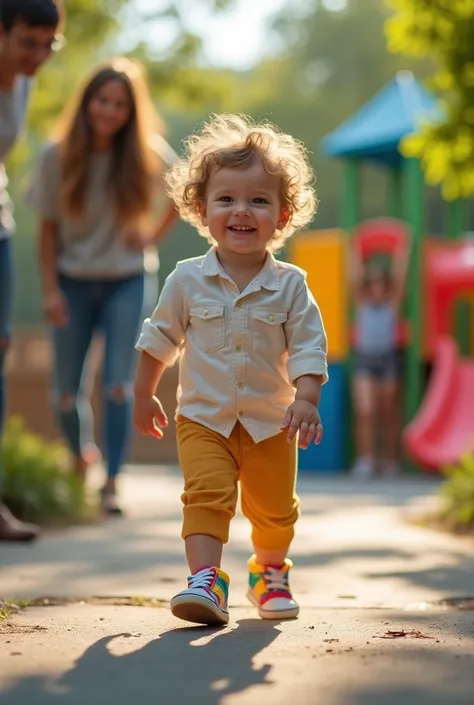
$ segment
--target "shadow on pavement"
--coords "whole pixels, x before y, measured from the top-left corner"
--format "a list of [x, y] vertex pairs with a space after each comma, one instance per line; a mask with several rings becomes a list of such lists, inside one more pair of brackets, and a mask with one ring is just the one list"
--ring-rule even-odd
[[[270, 664], [255, 669], [253, 659], [281, 635], [276, 622], [268, 623], [261, 620], [242, 619], [235, 630], [218, 631], [205, 628], [181, 628], [167, 631], [138, 650], [121, 655], [113, 655], [109, 648], [117, 638], [133, 636], [129, 634], [118, 634], [100, 639], [83, 653], [72, 669], [57, 681], [39, 677], [30, 677], [19, 681], [1, 695], [2, 705], [64, 705], [186, 705], [219, 705], [226, 696], [244, 692], [253, 686], [270, 684], [269, 675], [272, 668]], [[195, 643], [207, 637], [203, 644]]]
[[[129, 594], [131, 584], [145, 585], [158, 596], [167, 598], [170, 591], [163, 590], [163, 583], [179, 583], [187, 576], [181, 538], [181, 509], [179, 498], [181, 483], [176, 470], [170, 471], [154, 484], [143, 468], [132, 468], [131, 477], [132, 503], [136, 502], [136, 514], [124, 520], [48, 534], [34, 546], [28, 547], [0, 544], [0, 597], [21, 599], [43, 596], [58, 596], [58, 585], [62, 595], [89, 596], [93, 594]], [[467, 594], [474, 568], [474, 559], [464, 545], [448, 541], [440, 534], [439, 546], [432, 540], [424, 548], [425, 532], [419, 529], [419, 539], [399, 540], [397, 532], [404, 526], [396, 511], [414, 497], [429, 495], [438, 484], [431, 478], [416, 478], [390, 482], [376, 481], [361, 485], [346, 477], [326, 478], [302, 474], [299, 485], [307, 534], [295, 541], [292, 555], [299, 570], [341, 571], [358, 578], [386, 584], [422, 588], [432, 591], [441, 591], [443, 596]], [[239, 516], [233, 526], [237, 528], [226, 554], [244, 577], [246, 562], [250, 552], [249, 527]], [[373, 534], [357, 537], [372, 509], [381, 515], [394, 513], [393, 526], [387, 526], [378, 537], [376, 522]], [[430, 557], [431, 565], [421, 565], [417, 558]], [[339, 533], [339, 541], [333, 541], [330, 534], [335, 530]], [[96, 578], [99, 574], [105, 579], [99, 584]], [[331, 528], [326, 529], [326, 518]], [[346, 534], [348, 545], [344, 546]]]

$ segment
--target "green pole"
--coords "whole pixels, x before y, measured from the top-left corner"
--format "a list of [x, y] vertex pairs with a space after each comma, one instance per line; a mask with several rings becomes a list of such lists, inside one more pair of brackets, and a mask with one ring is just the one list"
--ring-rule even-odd
[[399, 219], [402, 218], [403, 205], [402, 192], [402, 186], [403, 182], [401, 169], [397, 167], [398, 168], [390, 168], [388, 175], [388, 212], [391, 217]]
[[[360, 196], [359, 192], [360, 182], [360, 163], [356, 160], [347, 160], [344, 165], [343, 199], [341, 213], [341, 225], [347, 238], [351, 237], [355, 228], [360, 221]], [[347, 408], [347, 416], [342, 422], [348, 430], [347, 436], [348, 440], [345, 450], [345, 463], [348, 468], [353, 461], [355, 442], [353, 425], [350, 421], [353, 414], [350, 390], [350, 380], [352, 376], [353, 356], [349, 354], [348, 359], [345, 365], [345, 377], [346, 397], [348, 401]], [[350, 306], [350, 322], [352, 326], [352, 306]]]
[[422, 242], [424, 231], [423, 202], [423, 177], [419, 161], [415, 159], [407, 159], [404, 163], [404, 196], [405, 220], [411, 231], [411, 254], [408, 273], [408, 285], [407, 310], [411, 333], [410, 345], [408, 346], [406, 359], [407, 365], [405, 406], [406, 420], [408, 423], [414, 416], [420, 403], [422, 391], [422, 368], [421, 364], [422, 338], [421, 295], [420, 284], [421, 274]]
[[448, 203], [447, 216], [447, 234], [449, 239], [456, 239], [464, 232], [468, 230], [468, 202], [464, 198]]
[[[455, 240], [468, 230], [468, 201], [461, 199], [448, 203], [447, 218], [447, 233], [449, 240]], [[456, 336], [460, 351], [464, 355], [469, 355], [470, 351], [470, 334], [471, 310], [469, 302], [460, 300], [457, 304], [454, 312]]]
[[345, 162], [344, 175], [344, 189], [341, 216], [341, 221], [342, 227], [349, 236], [360, 220], [359, 205], [359, 162], [356, 160], [348, 160]]

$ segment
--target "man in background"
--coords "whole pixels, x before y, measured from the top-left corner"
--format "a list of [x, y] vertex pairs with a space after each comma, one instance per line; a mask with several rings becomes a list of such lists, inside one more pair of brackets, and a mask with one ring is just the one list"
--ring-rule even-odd
[[[4, 365], [11, 334], [14, 272], [12, 238], [14, 232], [13, 207], [7, 192], [8, 181], [3, 163], [17, 141], [26, 115], [33, 77], [58, 46], [57, 32], [62, 20], [58, 0], [0, 0], [0, 445], [5, 409]], [[4, 504], [0, 502], [0, 541], [31, 541], [39, 536], [39, 527], [21, 522], [13, 516]], [[0, 464], [0, 488], [2, 477], [2, 469]]]

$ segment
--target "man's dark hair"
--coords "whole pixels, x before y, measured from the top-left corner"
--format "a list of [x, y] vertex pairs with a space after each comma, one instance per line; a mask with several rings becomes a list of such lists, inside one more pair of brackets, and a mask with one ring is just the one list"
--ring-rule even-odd
[[61, 19], [61, 13], [58, 0], [0, 0], [0, 22], [8, 33], [16, 23], [22, 22], [31, 27], [40, 28], [55, 28], [59, 26]]

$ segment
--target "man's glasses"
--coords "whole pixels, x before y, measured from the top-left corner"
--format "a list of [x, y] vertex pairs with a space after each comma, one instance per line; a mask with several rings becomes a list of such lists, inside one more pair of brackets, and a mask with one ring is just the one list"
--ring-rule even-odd
[[17, 41], [24, 50], [33, 53], [45, 51], [52, 52], [57, 52], [65, 46], [66, 42], [64, 35], [57, 35], [49, 44], [43, 44], [30, 37], [17, 37]]

